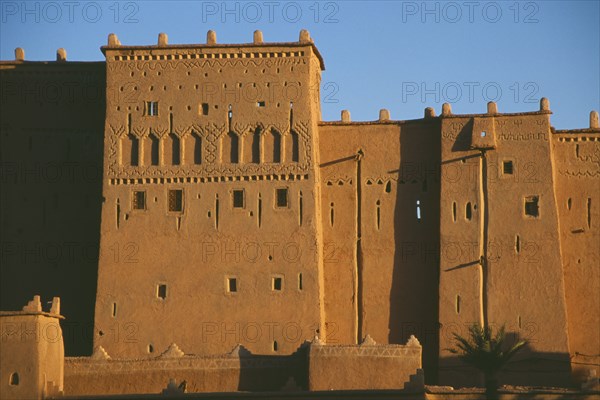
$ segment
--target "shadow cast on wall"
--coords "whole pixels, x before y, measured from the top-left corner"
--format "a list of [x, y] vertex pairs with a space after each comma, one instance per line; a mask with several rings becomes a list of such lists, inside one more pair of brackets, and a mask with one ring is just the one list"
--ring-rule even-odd
[[67, 318], [62, 324], [66, 355], [91, 355], [98, 257], [102, 192], [103, 140], [105, 106], [105, 63], [25, 62], [1, 65], [0, 78], [2, 93], [0, 101], [1, 228], [0, 310], [19, 310], [34, 293], [46, 299], [59, 296], [63, 303], [62, 313]]

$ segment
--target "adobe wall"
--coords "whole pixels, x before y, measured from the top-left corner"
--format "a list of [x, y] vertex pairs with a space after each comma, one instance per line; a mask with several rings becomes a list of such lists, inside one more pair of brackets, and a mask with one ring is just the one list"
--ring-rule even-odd
[[598, 267], [600, 260], [600, 215], [598, 206], [600, 202], [599, 194], [600, 130], [596, 124], [596, 128], [568, 131], [557, 131], [552, 136], [552, 143], [555, 160], [556, 194], [560, 226], [559, 236], [561, 240], [568, 321], [569, 343], [571, 362], [575, 382], [583, 382], [591, 369], [596, 369], [596, 376], [600, 376], [600, 336], [597, 331], [600, 324], [600, 271]]
[[386, 345], [376, 344], [370, 337], [359, 345], [329, 345], [318, 342], [311, 343], [309, 353], [309, 391], [375, 389], [405, 389], [405, 383], [411, 381], [411, 375], [416, 375], [421, 366], [421, 346], [416, 338], [411, 337], [406, 345]]
[[1, 257], [0, 280], [0, 308], [4, 310], [18, 309], [27, 302], [31, 293], [38, 293], [45, 299], [59, 294], [65, 304], [63, 311], [68, 318], [64, 325], [65, 345], [68, 354], [87, 354], [91, 352], [94, 302], [97, 274], [102, 172], [102, 143], [105, 101], [105, 70], [103, 62], [85, 63], [65, 61], [47, 62], [17, 61], [0, 61], [0, 105], [1, 165], [0, 216]]
[[[498, 114], [494, 104], [490, 103], [488, 114], [469, 116], [452, 116], [448, 108], [442, 120], [442, 178], [440, 212], [441, 259], [440, 264], [440, 383], [477, 384], [477, 375], [462, 369], [446, 349], [453, 346], [452, 333], [467, 334], [468, 326], [475, 323], [483, 324], [485, 320], [496, 329], [505, 323], [509, 339], [516, 335], [529, 341], [529, 345], [508, 368], [502, 383], [538, 385], [569, 385], [569, 351], [564, 283], [561, 261], [561, 245], [558, 234], [558, 215], [554, 188], [553, 157], [547, 100], [543, 99], [540, 112], [506, 115]], [[479, 148], [472, 148], [482, 135], [494, 142], [493, 147], [487, 147], [483, 158]], [[482, 255], [488, 256], [483, 268], [480, 261]], [[534, 197], [537, 205], [526, 205]]]
[[0, 397], [4, 399], [22, 399], [26, 400], [39, 399], [62, 394], [64, 373], [64, 349], [62, 333], [59, 320], [63, 318], [60, 314], [60, 302], [59, 298], [54, 298], [48, 312], [42, 310], [40, 296], [36, 296], [20, 311], [0, 311]]
[[152, 393], [160, 393], [172, 378], [178, 385], [185, 381], [187, 393], [200, 392], [273, 391], [278, 391], [287, 385], [294, 383], [296, 388], [305, 388], [307, 370], [306, 355], [302, 348], [298, 353], [288, 356], [256, 356], [241, 348], [237, 348], [229, 354], [214, 356], [205, 356], [185, 355], [176, 347], [172, 347], [156, 358], [142, 360], [128, 359], [112, 360], [106, 353], [98, 352], [92, 357], [70, 358], [65, 359], [65, 394], [69, 396]]
[[[357, 344], [369, 333], [377, 343], [405, 344], [411, 334], [417, 336], [423, 344], [424, 364], [428, 380], [434, 380], [437, 356], [438, 219], [439, 199], [439, 123], [436, 118], [410, 121], [378, 121], [370, 123], [352, 123], [348, 121], [320, 123], [322, 204], [323, 209], [321, 222], [324, 234], [325, 305], [329, 333], [325, 340], [329, 344]], [[359, 176], [358, 151], [362, 151]], [[361, 229], [359, 242], [358, 223]]]
[[[157, 46], [127, 48], [112, 35], [105, 50], [107, 61], [107, 110], [105, 138], [105, 174], [94, 342], [116, 358], [154, 356], [153, 352], [176, 341], [187, 354], [223, 354], [238, 343], [259, 354], [289, 354], [323, 326], [321, 260], [313, 255], [320, 253], [318, 170], [318, 92], [311, 91], [319, 77], [322, 65], [311, 40], [301, 33], [301, 42], [268, 46], [256, 38], [252, 45], [217, 45], [210, 31], [207, 45], [167, 47], [164, 35]], [[173, 208], [170, 190], [182, 190], [178, 207]], [[143, 208], [133, 202], [137, 191], [144, 194]], [[284, 205], [279, 203], [277, 189], [287, 191]], [[155, 101], [159, 110], [152, 116], [147, 103]], [[240, 204], [235, 204], [235, 191], [241, 191]]]

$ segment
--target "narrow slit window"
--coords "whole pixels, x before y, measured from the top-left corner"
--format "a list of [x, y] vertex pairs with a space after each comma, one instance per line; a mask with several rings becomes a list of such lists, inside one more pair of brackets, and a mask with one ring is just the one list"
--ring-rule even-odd
[[568, 198], [567, 203], [567, 209], [570, 210], [571, 210], [572, 206], [572, 199], [570, 198]]
[[233, 293], [237, 292], [238, 286], [237, 282], [237, 278], [231, 277], [229, 278], [227, 278], [227, 292], [232, 293]]
[[202, 115], [207, 116], [209, 112], [209, 104], [207, 103], [202, 103], [201, 106], [201, 111]]
[[376, 225], [378, 231], [380, 229], [381, 219], [381, 204], [380, 200], [377, 200], [376, 205]]
[[457, 207], [456, 202], [453, 202], [452, 205], [452, 209], [453, 221], [456, 222], [457, 216]]
[[515, 240], [515, 250], [517, 254], [520, 253], [521, 246], [520, 237], [519, 235], [516, 235]]
[[157, 297], [164, 300], [165, 298], [166, 300], [167, 292], [167, 285], [165, 284], [159, 284], [157, 287]]
[[245, 204], [244, 194], [244, 190], [242, 189], [235, 189], [237, 190], [233, 190], [233, 195], [232, 193], [233, 199], [233, 208], [244, 208]]
[[462, 296], [458, 295], [456, 297], [456, 313], [459, 314], [460, 314], [461, 308], [461, 297]]
[[330, 224], [333, 228], [334, 224], [334, 213], [335, 215], [334, 206], [334, 202], [331, 202], [330, 205]]
[[112, 317], [116, 317], [117, 313], [117, 304], [115, 301], [112, 305]]
[[146, 208], [146, 192], [144, 191], [134, 191], [133, 194], [133, 209], [136, 210], [145, 210]]
[[592, 199], [588, 197], [587, 202], [587, 227], [590, 228], [591, 228], [591, 203]]
[[302, 273], [299, 273], [298, 276], [298, 289], [301, 290], [303, 289], [303, 278]]
[[513, 162], [509, 160], [503, 162], [503, 174], [508, 175], [512, 175], [513, 173]]
[[276, 206], [279, 208], [284, 208], [288, 207], [288, 189], [286, 188], [280, 188], [276, 189]]
[[168, 190], [168, 210], [171, 212], [183, 212], [183, 190], [179, 189], [173, 190]]
[[472, 218], [472, 209], [471, 202], [467, 202], [465, 209], [465, 215], [466, 219], [470, 221]]
[[154, 352], [154, 348], [152, 344], [148, 344], [147, 348], [148, 352], [148, 353], [152, 353]]
[[276, 352], [278, 351], [278, 343], [277, 341], [273, 341], [273, 351]]
[[525, 199], [524, 207], [525, 215], [533, 217], [539, 217], [539, 196], [529, 196], [525, 198]]

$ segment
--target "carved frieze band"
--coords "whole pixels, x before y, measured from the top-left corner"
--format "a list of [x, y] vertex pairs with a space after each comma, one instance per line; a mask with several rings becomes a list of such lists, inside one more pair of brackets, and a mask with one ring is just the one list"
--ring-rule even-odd
[[[249, 163], [241, 161], [237, 163], [220, 162], [220, 148], [226, 136], [230, 131], [225, 124], [220, 125], [213, 123], [204, 125], [196, 124], [186, 127], [178, 127], [172, 132], [181, 138], [184, 146], [187, 138], [194, 134], [198, 135], [202, 140], [203, 159], [201, 164], [161, 165], [149, 165], [135, 166], [127, 165], [119, 159], [120, 147], [127, 138], [128, 134], [124, 125], [109, 125], [107, 135], [106, 151], [107, 157], [107, 178], [112, 179], [175, 178], [203, 178], [225, 176], [303, 175], [308, 173], [313, 163], [312, 157], [313, 147], [308, 123], [295, 121], [292, 130], [298, 134], [299, 148], [299, 162], [291, 162], [284, 158], [282, 163]], [[272, 128], [278, 131], [286, 142], [290, 142], [291, 131], [289, 127], [272, 124], [244, 124], [236, 123], [231, 130], [240, 137], [240, 148], [246, 140], [250, 140], [250, 135], [259, 127], [263, 135]], [[152, 128], [131, 128], [131, 134], [140, 140], [146, 138], [151, 134], [160, 138], [167, 134], [168, 130]]]

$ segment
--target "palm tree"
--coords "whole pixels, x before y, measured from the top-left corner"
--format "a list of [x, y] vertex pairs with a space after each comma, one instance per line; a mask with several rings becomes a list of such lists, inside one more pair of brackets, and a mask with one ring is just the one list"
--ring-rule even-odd
[[493, 335], [492, 329], [488, 326], [484, 327], [474, 324], [469, 329], [469, 337], [465, 338], [455, 333], [453, 335], [456, 342], [456, 348], [449, 349], [450, 353], [459, 354], [460, 358], [466, 363], [476, 368], [484, 374], [486, 392], [488, 398], [492, 398], [496, 395], [498, 387], [497, 374], [516, 353], [524, 347], [527, 343], [526, 341], [520, 341], [513, 345], [507, 343], [504, 326], [503, 326]]

